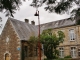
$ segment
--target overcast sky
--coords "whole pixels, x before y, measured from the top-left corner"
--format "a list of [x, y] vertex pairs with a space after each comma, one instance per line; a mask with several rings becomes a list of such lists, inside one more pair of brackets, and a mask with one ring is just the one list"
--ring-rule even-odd
[[[37, 17], [34, 16], [34, 15], [36, 11], [36, 9], [32, 7], [29, 6], [31, 2], [29, 1], [24, 2], [20, 7], [20, 10], [16, 11], [16, 13], [14, 15], [14, 19], [15, 19], [19, 20], [24, 21], [25, 17], [27, 19], [29, 19], [29, 24], [33, 19], [37, 25], [38, 24], [38, 20]], [[61, 15], [54, 13], [48, 13], [48, 11], [46, 11], [45, 12], [44, 7], [40, 7], [39, 9], [40, 13], [40, 22], [41, 24], [53, 21], [64, 19], [69, 17], [69, 15], [65, 14]], [[3, 21], [1, 22], [0, 21], [0, 25], [2, 23], [3, 24], [3, 28], [8, 18], [7, 16], [6, 18], [4, 13], [0, 13], [0, 17], [1, 16]], [[3, 29], [0, 29], [0, 33], [2, 30]]]

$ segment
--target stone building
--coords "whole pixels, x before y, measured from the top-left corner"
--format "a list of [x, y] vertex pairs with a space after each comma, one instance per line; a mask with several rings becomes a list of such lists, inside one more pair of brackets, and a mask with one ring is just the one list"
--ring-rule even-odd
[[[43, 30], [48, 29], [52, 29], [52, 33], [55, 33], [53, 32], [57, 33], [58, 31], [62, 31], [65, 35], [65, 37], [63, 43], [60, 43], [59, 48], [58, 46], [59, 52], [59, 57], [63, 58], [63, 57], [67, 56], [71, 56], [72, 58], [76, 58], [80, 57], [80, 25], [78, 23], [80, 22], [79, 19], [79, 18], [76, 20], [72, 20], [69, 18], [67, 19], [60, 20], [52, 22], [51, 22], [44, 24], [41, 25], [41, 29]], [[78, 22], [77, 23], [77, 21], [78, 21]]]
[[[38, 57], [37, 48], [28, 42], [28, 39], [32, 36], [38, 36], [38, 30], [37, 26], [36, 26], [34, 21], [30, 22], [33, 24], [29, 24], [29, 20], [27, 19], [25, 19], [25, 22], [20, 21], [15, 19], [9, 18], [8, 19], [2, 32], [0, 38], [0, 60], [35, 60], [39, 59], [36, 57]], [[41, 24], [40, 29], [41, 27], [41, 32], [46, 29], [50, 29], [54, 30], [51, 32], [55, 32], [56, 34], [56, 32], [61, 30], [62, 31], [63, 31], [65, 35], [64, 42], [60, 44], [58, 48], [59, 50], [59, 54], [62, 59], [63, 57], [71, 55], [73, 59], [74, 58], [80, 57], [80, 36], [79, 38], [80, 34], [80, 25], [77, 25], [75, 20], [71, 21], [73, 20], [67, 19], [62, 19], [64, 20], [60, 20], [56, 21], [43, 24]]]
[[[30, 59], [34, 60], [38, 59], [36, 58], [37, 54], [35, 54], [33, 52], [37, 51], [35, 50], [33, 50], [33, 46], [29, 44], [31, 43], [28, 42], [28, 40], [30, 37], [31, 36], [37, 36], [38, 34], [37, 35], [38, 31], [35, 25], [33, 24], [35, 24], [34, 21], [31, 22], [32, 24], [27, 23], [30, 22], [26, 19], [25, 18], [25, 22], [20, 21], [10, 18], [9, 17], [2, 32], [0, 38], [0, 60], [32, 60]], [[30, 54], [30, 52], [32, 52], [33, 54]], [[34, 55], [35, 58], [33, 58]]]

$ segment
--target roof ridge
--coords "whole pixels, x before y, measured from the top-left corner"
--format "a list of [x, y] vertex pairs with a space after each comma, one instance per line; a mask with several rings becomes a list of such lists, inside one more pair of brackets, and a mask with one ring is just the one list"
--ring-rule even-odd
[[7, 19], [11, 20], [15, 20], [20, 22], [24, 22], [10, 17]]
[[15, 21], [21, 22], [27, 24], [34, 26], [37, 26], [35, 25], [34, 25], [27, 23], [23, 21], [22, 21], [12, 18], [9, 17], [8, 20]]
[[67, 19], [56, 20], [58, 21], [53, 21], [41, 24], [42, 25], [51, 23], [56, 22], [62, 21], [65, 20], [69, 20], [71, 18], [65, 18]]

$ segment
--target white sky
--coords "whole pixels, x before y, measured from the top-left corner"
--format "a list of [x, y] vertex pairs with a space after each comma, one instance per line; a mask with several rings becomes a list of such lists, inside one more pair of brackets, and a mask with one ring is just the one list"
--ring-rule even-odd
[[[25, 17], [27, 20], [28, 18], [30, 23], [33, 19], [37, 25], [38, 23], [38, 18], [34, 16], [34, 15], [36, 11], [36, 9], [28, 5], [32, 2], [28, 1], [27, 1], [25, 2], [20, 6], [20, 10], [16, 11], [15, 15], [14, 13], [14, 18], [18, 20], [24, 21]], [[67, 18], [70, 16], [66, 14], [61, 15], [54, 13], [48, 13], [48, 11], [46, 11], [45, 12], [44, 7], [40, 7], [39, 9], [40, 13], [40, 22], [41, 24], [53, 21]], [[4, 26], [6, 22], [8, 17], [7, 16], [6, 18], [4, 13], [0, 13], [0, 17], [1, 16], [3, 21], [1, 22], [0, 21], [0, 25], [2, 23], [3, 25], [4, 28]], [[3, 28], [2, 29], [0, 29], [0, 33], [1, 32]]]

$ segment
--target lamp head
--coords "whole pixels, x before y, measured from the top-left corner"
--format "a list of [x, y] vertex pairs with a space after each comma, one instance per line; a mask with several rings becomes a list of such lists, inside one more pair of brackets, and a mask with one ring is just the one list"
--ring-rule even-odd
[[34, 16], [39, 16], [39, 14], [36, 10], [36, 14], [35, 12]]

